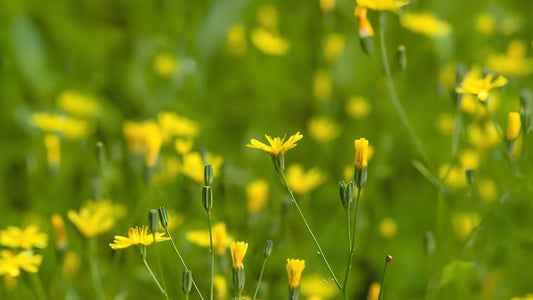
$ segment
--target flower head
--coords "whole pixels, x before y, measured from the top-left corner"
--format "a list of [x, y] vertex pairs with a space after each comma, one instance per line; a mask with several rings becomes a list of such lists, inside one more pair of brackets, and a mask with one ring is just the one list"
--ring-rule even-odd
[[289, 281], [289, 286], [291, 291], [292, 291], [300, 286], [300, 282], [301, 274], [305, 267], [305, 260], [293, 259], [287, 259], [287, 263], [286, 267], [288, 275]]
[[318, 168], [312, 168], [306, 172], [301, 165], [297, 164], [293, 164], [288, 167], [286, 176], [289, 186], [293, 189], [295, 193], [303, 195], [303, 194], [307, 194], [316, 188], [324, 182], [325, 178], [322, 171]]
[[410, 2], [407, 0], [356, 0], [357, 5], [366, 8], [373, 10], [382, 11], [389, 11], [398, 12], [400, 7], [407, 5]]
[[178, 65], [177, 62], [176, 56], [170, 53], [161, 53], [156, 56], [155, 57], [153, 61], [153, 68], [156, 73], [160, 76], [164, 78], [168, 78], [172, 76], [176, 70]]
[[[218, 223], [213, 225], [212, 230], [213, 245], [216, 255], [222, 255], [226, 250], [230, 241], [230, 238], [227, 233], [225, 223]], [[209, 232], [206, 230], [199, 230], [197, 231], [189, 231], [186, 235], [186, 239], [190, 242], [202, 247], [210, 247]]]
[[21, 269], [27, 272], [36, 273], [42, 261], [42, 255], [36, 255], [31, 251], [24, 251], [17, 254], [9, 250], [3, 250], [0, 254], [0, 275], [6, 274], [12, 277], [16, 277], [20, 275], [20, 271]]
[[370, 22], [367, 17], [367, 8], [362, 6], [357, 6], [354, 11], [354, 15], [359, 19], [359, 36], [362, 38], [370, 37], [374, 36], [374, 32]]
[[51, 219], [55, 234], [56, 242], [56, 248], [60, 250], [65, 250], [67, 246], [67, 239], [65, 225], [63, 218], [59, 215], [58, 214], [54, 214]]
[[298, 132], [290, 137], [285, 142], [285, 137], [281, 138], [276, 136], [273, 140], [269, 135], [265, 134], [265, 136], [269, 142], [270, 146], [263, 143], [255, 139], [251, 139], [251, 143], [246, 146], [248, 147], [262, 150], [276, 156], [280, 154], [284, 154], [288, 150], [293, 148], [297, 145], [296, 142], [300, 140], [304, 136]]
[[244, 242], [240, 241], [239, 242], [235, 242], [231, 243], [230, 247], [232, 256], [233, 265], [233, 269], [238, 270], [242, 270], [244, 267], [242, 261], [246, 253], [248, 246], [248, 244]]
[[60, 143], [59, 139], [56, 135], [52, 134], [47, 134], [44, 139], [44, 142], [47, 154], [47, 161], [49, 166], [52, 167], [56, 167], [59, 165], [60, 161], [61, 154]]
[[517, 138], [520, 131], [521, 125], [521, 118], [520, 113], [516, 112], [510, 112], [508, 118], [507, 133], [506, 135], [508, 140], [514, 140]]
[[479, 100], [483, 102], [487, 100], [489, 96], [489, 92], [491, 89], [503, 86], [507, 84], [507, 79], [502, 76], [498, 76], [490, 72], [483, 76], [480, 70], [475, 69], [467, 73], [464, 78], [459, 87], [455, 88], [457, 93], [465, 94], [469, 94], [476, 95]]
[[322, 117], [315, 117], [310, 119], [308, 123], [308, 129], [311, 137], [315, 140], [321, 143], [326, 143], [331, 141], [336, 138], [339, 134], [341, 129], [339, 125], [328, 118]]
[[11, 248], [15, 248], [30, 249], [33, 247], [42, 248], [46, 247], [47, 243], [48, 236], [44, 233], [40, 233], [38, 227], [34, 225], [30, 225], [24, 229], [17, 227], [11, 226], [4, 230], [0, 231], [0, 245], [6, 246]]
[[121, 218], [125, 211], [123, 206], [113, 204], [107, 200], [100, 200], [98, 201], [89, 201], [81, 208], [79, 213], [72, 210], [68, 211], [67, 215], [70, 220], [85, 237], [90, 238], [109, 230], [114, 226], [116, 219]]
[[[148, 226], [138, 226], [134, 227], [131, 227], [128, 232], [128, 237], [125, 237], [116, 235], [114, 238], [114, 242], [108, 245], [114, 250], [126, 248], [133, 245], [149, 245], [154, 242], [154, 238], [152, 233], [148, 233]], [[166, 234], [161, 232], [155, 232], [155, 242], [160, 242], [169, 240], [170, 238], [166, 237], [162, 237]]]
[[255, 47], [265, 54], [272, 55], [285, 55], [289, 51], [290, 47], [290, 42], [283, 38], [273, 33], [266, 29], [262, 28], [257, 28], [252, 31], [251, 40]]
[[251, 213], [255, 213], [259, 211], [266, 203], [268, 199], [268, 195], [269, 189], [268, 183], [263, 179], [253, 181], [246, 186], [247, 204], [247, 210]]
[[356, 152], [355, 163], [356, 168], [360, 170], [366, 168], [367, 166], [368, 152], [369, 142], [365, 138], [361, 138], [354, 141], [355, 149]]
[[416, 33], [419, 33], [430, 37], [437, 36], [444, 36], [448, 35], [451, 31], [451, 26], [447, 23], [443, 21], [437, 20], [432, 13], [405, 13], [400, 19], [402, 26]]

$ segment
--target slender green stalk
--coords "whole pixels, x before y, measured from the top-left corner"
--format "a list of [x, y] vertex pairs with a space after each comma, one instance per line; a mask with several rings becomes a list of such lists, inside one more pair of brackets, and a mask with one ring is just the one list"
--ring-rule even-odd
[[362, 188], [357, 190], [357, 194], [354, 213], [354, 217], [352, 234], [350, 248], [350, 252], [348, 258], [347, 266], [346, 267], [345, 276], [342, 288], [344, 299], [348, 299], [347, 289], [347, 285], [349, 274], [351, 267], [353, 256], [355, 252], [356, 226], [357, 228], [357, 217], [360, 195]]
[[349, 251], [350, 253], [352, 249], [351, 232], [351, 218], [350, 214], [351, 210], [351, 203], [348, 203], [348, 206], [346, 210], [347, 218], [347, 229], [349, 245]]
[[263, 275], [264, 270], [267, 258], [264, 258], [260, 273], [260, 274], [257, 285], [253, 298], [253, 300], [255, 300], [257, 297], [258, 292], [261, 282]]
[[388, 89], [390, 96], [392, 102], [401, 119], [405, 126], [408, 130], [412, 138], [416, 148], [419, 153], [424, 161], [429, 164], [430, 160], [426, 150], [420, 138], [412, 126], [402, 105], [399, 98], [392, 75], [391, 70], [388, 59], [385, 40], [385, 23], [386, 17], [385, 13], [380, 13], [380, 33], [381, 49], [382, 59], [384, 67], [388, 85]]
[[238, 300], [241, 300], [242, 298], [242, 293], [243, 292], [239, 291], [238, 298]]
[[380, 291], [378, 296], [378, 300], [382, 300], [384, 296], [384, 286], [386, 271], [388, 263], [388, 259], [387, 257], [385, 263], [381, 280]]
[[161, 264], [158, 252], [156, 248], [156, 239], [155, 232], [152, 232], [153, 240], [153, 246], [156, 257], [158, 264], [159, 269], [162, 280], [162, 285], [165, 292], [165, 298], [168, 300], [169, 300], [168, 295], [168, 291], [166, 286], [164, 274]]
[[92, 279], [97, 299], [104, 300], [105, 298], [103, 290], [99, 273], [98, 258], [96, 254], [96, 237], [93, 237], [89, 239], [89, 244], [90, 258], [89, 260]]
[[38, 275], [36, 274], [31, 274], [32, 282], [36, 294], [38, 299], [41, 300], [46, 300], [48, 299], [44, 288], [40, 279]]
[[145, 266], [149, 272], [153, 279], [156, 284], [162, 293], [165, 295], [166, 299], [168, 299], [168, 295], [167, 294], [157, 279], [149, 265], [146, 259], [146, 247], [144, 244], [141, 248], [142, 259]]
[[281, 176], [283, 183], [287, 189], [291, 197], [293, 203], [297, 209], [304, 224], [311, 236], [315, 244], [318, 249], [318, 251], [327, 267], [329, 272], [337, 287], [342, 291], [342, 287], [339, 282], [335, 275], [324, 254], [319, 243], [318, 242], [305, 217], [301, 209], [296, 200], [292, 191], [289, 186], [284, 174], [283, 171], [278, 171]]
[[207, 215], [207, 217], [209, 229], [210, 245], [210, 250], [211, 264], [210, 269], [211, 267], [210, 275], [211, 279], [210, 284], [210, 299], [213, 300], [214, 272], [214, 254], [212, 236], [211, 214], [208, 210]]

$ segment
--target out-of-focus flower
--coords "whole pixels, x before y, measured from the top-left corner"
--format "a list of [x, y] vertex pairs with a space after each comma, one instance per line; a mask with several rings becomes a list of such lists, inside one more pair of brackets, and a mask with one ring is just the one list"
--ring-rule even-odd
[[58, 95], [57, 102], [57, 106], [69, 114], [79, 117], [83, 117], [92, 116], [96, 114], [98, 109], [98, 105], [96, 101], [90, 96], [79, 92], [74, 90], [65, 90]]
[[198, 124], [195, 122], [185, 117], [180, 116], [173, 112], [160, 112], [157, 117], [160, 130], [164, 141], [168, 141], [171, 137], [178, 136], [176, 137], [195, 138], [198, 134]]
[[194, 145], [194, 140], [190, 139], [177, 139], [175, 142], [175, 146], [176, 152], [182, 155], [189, 153], [192, 149]]
[[255, 213], [259, 211], [266, 203], [268, 199], [269, 186], [266, 180], [262, 179], [259, 179], [249, 183], [246, 187], [247, 205], [247, 209], [249, 213]]
[[476, 27], [476, 29], [480, 32], [486, 35], [490, 35], [494, 34], [497, 29], [496, 22], [493, 16], [487, 13], [482, 13], [478, 15], [477, 16], [475, 21]]
[[491, 149], [498, 145], [501, 141], [501, 140], [498, 134], [498, 130], [493, 123], [489, 121], [484, 124], [472, 124], [467, 127], [467, 138], [470, 144], [477, 148], [482, 149]]
[[245, 52], [247, 47], [246, 36], [246, 32], [245, 28], [243, 24], [234, 24], [228, 31], [226, 38], [226, 46], [230, 53], [236, 56], [242, 56]]
[[323, 183], [325, 179], [322, 171], [317, 168], [313, 168], [306, 172], [304, 170], [302, 166], [298, 164], [294, 164], [289, 166], [286, 173], [286, 176], [289, 187], [297, 194], [301, 194], [301, 195], [309, 193]]
[[270, 145], [267, 145], [255, 139], [251, 139], [251, 143], [246, 146], [248, 147], [262, 150], [271, 154], [275, 155], [283, 154], [288, 150], [297, 146], [296, 142], [300, 140], [303, 136], [298, 132], [291, 136], [285, 142], [285, 137], [281, 138], [276, 136], [273, 140], [269, 135], [265, 134], [265, 136], [268, 141]]
[[506, 54], [500, 54], [489, 56], [486, 63], [490, 69], [507, 76], [522, 76], [527, 75], [533, 73], [533, 58], [525, 58], [526, 50], [526, 44], [519, 40], [513, 40], [509, 43]]
[[91, 124], [86, 120], [71, 118], [65, 118], [63, 124], [62, 131], [64, 135], [67, 140], [76, 141], [84, 140], [86, 138], [90, 135], [92, 131]]
[[334, 10], [336, 2], [336, 0], [319, 0], [320, 7], [322, 11], [327, 12]]
[[398, 12], [400, 7], [407, 5], [410, 2], [407, 0], [356, 0], [357, 5], [361, 7], [367, 8], [372, 10], [383, 11], [389, 11]]
[[371, 110], [371, 106], [370, 102], [366, 98], [358, 96], [354, 96], [354, 97], [349, 98], [347, 102], [346, 103], [345, 109], [348, 116], [355, 119], [360, 119], [364, 118], [369, 115]]
[[334, 296], [337, 291], [334, 285], [329, 283], [322, 277], [318, 274], [314, 274], [307, 276], [301, 280], [302, 284], [301, 293], [308, 299], [328, 299]]
[[54, 230], [56, 242], [56, 249], [62, 251], [66, 249], [67, 247], [67, 240], [65, 224], [63, 219], [61, 216], [57, 214], [53, 214], [51, 220]]
[[509, 300], [533, 300], [533, 293], [529, 293], [531, 294], [527, 294], [523, 297], [514, 297]]
[[287, 263], [286, 267], [288, 275], [289, 281], [289, 287], [291, 291], [292, 291], [300, 286], [301, 274], [305, 267], [305, 260], [295, 259], [287, 259]]
[[75, 251], [67, 251], [64, 258], [62, 268], [63, 276], [68, 279], [72, 279], [77, 273], [81, 265], [81, 258], [79, 254]]
[[214, 295], [216, 300], [221, 300], [226, 299], [227, 295], [227, 286], [226, 281], [224, 276], [220, 275], [215, 275], [213, 279], [213, 280], [215, 295]]
[[480, 157], [479, 156], [479, 152], [472, 149], [465, 149], [461, 151], [459, 155], [459, 159], [460, 163], [464, 170], [469, 169], [477, 169], [479, 166]]
[[325, 101], [331, 98], [332, 84], [332, 80], [331, 75], [328, 71], [324, 70], [317, 70], [314, 75], [313, 80], [313, 92], [314, 98], [318, 101]]
[[379, 225], [379, 232], [381, 236], [387, 239], [393, 238], [396, 234], [397, 233], [398, 225], [396, 221], [394, 219], [390, 218], [385, 218], [383, 219], [382, 219]]
[[460, 240], [464, 240], [469, 237], [473, 229], [479, 225], [480, 221], [479, 215], [476, 213], [454, 213], [452, 216], [452, 226], [455, 234]]
[[331, 33], [326, 36], [323, 40], [323, 52], [325, 60], [330, 64], [336, 62], [338, 57], [340, 53], [343, 49], [345, 44], [345, 40], [344, 36], [338, 33]]
[[20, 275], [20, 271], [21, 269], [27, 272], [32, 273], [37, 273], [38, 269], [42, 262], [42, 255], [35, 255], [31, 250], [23, 251], [17, 254], [9, 250], [2, 250], [0, 253], [0, 275], [6, 274], [12, 277], [16, 277]]
[[480, 197], [485, 203], [493, 203], [497, 198], [498, 194], [498, 190], [495, 182], [491, 179], [486, 178], [482, 178], [478, 180], [478, 189]]
[[355, 164], [356, 168], [360, 170], [365, 168], [367, 167], [369, 142], [365, 138], [361, 138], [354, 141], [356, 155], [355, 158]]
[[30, 225], [23, 229], [13, 226], [8, 227], [4, 230], [0, 231], [0, 245], [15, 248], [30, 249], [33, 247], [41, 248], [45, 248], [47, 244], [48, 236], [44, 233], [40, 233], [38, 227], [34, 225]]
[[72, 210], [68, 211], [67, 215], [70, 220], [85, 237], [90, 238], [110, 230], [114, 225], [116, 220], [125, 214], [125, 208], [121, 205], [112, 204], [109, 200], [102, 199], [98, 201], [88, 201], [85, 205], [80, 208], [80, 212], [78, 213]]
[[125, 122], [123, 126], [123, 133], [126, 140], [129, 148], [131, 152], [138, 153], [142, 153], [146, 151], [147, 143], [147, 137], [154, 136], [161, 136], [162, 134], [160, 128], [156, 122], [150, 120], [141, 123], [137, 122], [129, 121]]
[[450, 25], [446, 22], [438, 20], [433, 14], [428, 12], [424, 13], [417, 13], [407, 12], [400, 17], [400, 23], [406, 28], [416, 33], [419, 33], [430, 37], [441, 36], [445, 36], [450, 34], [452, 30]]
[[[119, 235], [114, 236], [114, 242], [108, 245], [114, 250], [126, 248], [133, 245], [144, 245], [146, 246], [152, 244], [154, 241], [154, 235], [148, 232], [148, 226], [137, 226], [135, 227], [131, 227], [128, 232], [128, 237], [118, 236]], [[164, 237], [165, 233], [163, 232], [155, 232], [155, 242], [161, 242], [166, 241], [171, 239], [167, 237]]]
[[454, 118], [452, 114], [446, 113], [438, 116], [436, 120], [436, 127], [439, 132], [440, 133], [445, 136], [450, 136], [453, 134], [454, 126]]
[[35, 126], [46, 132], [53, 132], [60, 131], [63, 126], [63, 117], [59, 115], [46, 113], [33, 113], [30, 119], [30, 123]]
[[244, 269], [244, 267], [243, 262], [242, 262], [248, 248], [248, 244], [244, 242], [240, 241], [238, 242], [232, 242], [230, 246], [231, 253], [232, 257], [233, 267], [234, 270], [240, 270]]
[[259, 8], [256, 15], [257, 21], [260, 25], [260, 26], [269, 31], [273, 32], [277, 31], [278, 27], [278, 15], [277, 11], [275, 7], [270, 5], [263, 5], [259, 7]]
[[379, 295], [381, 287], [379, 282], [373, 282], [369, 287], [367, 296], [367, 300], [378, 300]]
[[482, 74], [481, 70], [474, 68], [464, 76], [463, 80], [460, 85], [460, 86], [455, 89], [457, 93], [465, 94], [469, 94], [476, 95], [479, 100], [483, 102], [487, 100], [489, 96], [489, 92], [491, 89], [503, 86], [507, 84], [507, 79], [501, 75], [497, 76], [493, 73], [489, 72], [485, 75]]
[[159, 156], [160, 149], [162, 144], [162, 139], [160, 135], [156, 134], [153, 134], [146, 136], [146, 145], [145, 158], [145, 162], [148, 167], [153, 167], [156, 163]]
[[336, 123], [329, 119], [325, 117], [314, 117], [309, 120], [307, 125], [310, 136], [315, 140], [321, 143], [325, 143], [329, 142], [337, 137], [340, 133], [340, 126]]
[[202, 156], [197, 152], [191, 152], [184, 155], [183, 156], [182, 174], [183, 173], [194, 181], [198, 183], [204, 182], [204, 169], [205, 165], [211, 165], [213, 169], [213, 175], [217, 178], [221, 167], [223, 160], [222, 156], [216, 155], [209, 153], [207, 155], [207, 160], [205, 163], [202, 159]]
[[359, 22], [359, 35], [361, 39], [363, 39], [374, 36], [374, 32], [370, 22], [367, 17], [367, 8], [362, 6], [357, 6], [354, 10], [354, 16], [358, 18]]
[[450, 166], [446, 164], [439, 167], [439, 178], [445, 178], [444, 183], [448, 187], [457, 189], [462, 188], [467, 186], [467, 179], [465, 174], [465, 170], [459, 166], [452, 166], [450, 169]]
[[[213, 225], [212, 229], [213, 243], [214, 250], [217, 255], [221, 255], [225, 252], [229, 245], [231, 240], [227, 233], [225, 223], [218, 223]], [[205, 230], [199, 230], [195, 231], [190, 231], [186, 233], [186, 237], [188, 241], [197, 245], [201, 247], [210, 247], [209, 231]]]
[[517, 138], [520, 132], [521, 126], [521, 117], [519, 112], [510, 112], [508, 116], [507, 132], [506, 136], [508, 141], [514, 140]]
[[175, 72], [177, 68], [178, 64], [177, 60], [175, 55], [168, 53], [159, 53], [154, 57], [153, 64], [153, 68], [156, 73], [161, 77], [168, 78], [172, 76]]
[[163, 159], [160, 167], [158, 167], [158, 172], [153, 175], [151, 182], [152, 185], [157, 186], [161, 184], [170, 184], [174, 182], [180, 171], [182, 167], [180, 160], [176, 157], [172, 156], [168, 156]]
[[256, 28], [252, 31], [251, 40], [255, 47], [265, 54], [272, 55], [285, 55], [289, 51], [290, 47], [290, 43], [285, 39], [263, 28]]
[[60, 142], [57, 136], [56, 136], [52, 134], [47, 134], [44, 139], [45, 149], [46, 147], [47, 158], [47, 162], [50, 167], [55, 167], [59, 166], [60, 162]]

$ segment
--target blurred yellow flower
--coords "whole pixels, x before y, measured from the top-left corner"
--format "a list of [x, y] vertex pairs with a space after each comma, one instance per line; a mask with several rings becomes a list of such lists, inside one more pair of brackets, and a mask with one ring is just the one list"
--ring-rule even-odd
[[314, 274], [307, 276], [301, 280], [302, 284], [301, 293], [303, 295], [308, 299], [327, 299], [332, 297], [337, 293], [337, 289], [334, 285], [327, 282], [327, 280], [318, 274]]
[[385, 218], [383, 219], [382, 219], [379, 225], [379, 232], [382, 237], [388, 239], [393, 238], [396, 234], [398, 229], [398, 225], [396, 221], [394, 219], [390, 218]]
[[367, 167], [368, 155], [369, 141], [364, 138], [361, 138], [354, 141], [356, 155], [355, 158], [355, 164], [356, 168], [360, 170], [365, 168]]
[[72, 279], [77, 273], [81, 265], [81, 258], [79, 254], [75, 251], [67, 251], [64, 258], [63, 262], [62, 271], [64, 277], [68, 279]]
[[287, 259], [286, 269], [288, 274], [290, 291], [291, 290], [292, 291], [300, 286], [301, 274], [305, 267], [305, 260], [293, 259]]
[[406, 28], [416, 33], [419, 33], [430, 37], [441, 36], [445, 36], [451, 34], [451, 25], [443, 21], [438, 20], [433, 14], [428, 12], [422, 13], [417, 13], [407, 12], [400, 17], [400, 23]]
[[439, 132], [440, 133], [445, 136], [450, 136], [453, 134], [454, 126], [454, 119], [453, 115], [448, 113], [445, 113], [438, 116], [435, 123], [436, 123], [436, 127]]
[[183, 155], [189, 153], [192, 149], [194, 145], [194, 140], [190, 139], [176, 139], [175, 144], [175, 148], [177, 153]]
[[502, 54], [492, 55], [487, 58], [486, 64], [490, 69], [507, 76], [522, 76], [527, 75], [533, 73], [533, 58], [525, 58], [526, 50], [526, 45], [524, 42], [515, 39], [510, 42], [508, 46], [506, 54]]
[[178, 65], [177, 60], [175, 55], [168, 53], [160, 53], [155, 56], [153, 63], [153, 68], [155, 72], [160, 76], [165, 78], [169, 78], [174, 74], [176, 70]]
[[322, 171], [318, 168], [313, 168], [306, 172], [304, 170], [302, 166], [298, 164], [293, 164], [288, 167], [286, 172], [286, 176], [288, 184], [295, 193], [302, 195], [310, 193], [311, 191], [315, 189], [325, 181], [325, 177]]
[[517, 138], [520, 132], [521, 126], [521, 117], [519, 112], [510, 112], [508, 116], [507, 132], [506, 136], [508, 141], [514, 140]]
[[290, 43], [285, 39], [263, 28], [257, 28], [252, 31], [251, 38], [252, 42], [256, 48], [265, 54], [272, 55], [285, 55], [289, 51], [290, 47]]
[[258, 8], [257, 15], [256, 14], [257, 21], [260, 25], [260, 26], [269, 31], [274, 32], [277, 30], [278, 26], [278, 14], [276, 8], [270, 5], [263, 5]]
[[345, 40], [344, 36], [338, 33], [331, 33], [326, 36], [323, 40], [323, 51], [324, 57], [327, 62], [331, 64], [337, 61], [338, 56], [343, 49], [345, 44]]
[[2, 250], [0, 253], [0, 275], [4, 275], [6, 274], [12, 277], [16, 277], [20, 275], [20, 271], [21, 269], [27, 272], [32, 273], [37, 273], [38, 269], [42, 262], [42, 255], [36, 255], [31, 251], [29, 250], [16, 253], [9, 250]]
[[466, 176], [465, 171], [462, 167], [458, 166], [453, 166], [449, 170], [449, 165], [445, 164], [439, 168], [439, 177], [442, 178], [447, 174], [446, 179], [445, 177], [444, 183], [447, 187], [458, 189], [467, 186], [467, 180]]
[[372, 10], [383, 11], [389, 11], [398, 12], [400, 7], [407, 5], [410, 2], [407, 0], [356, 0], [357, 5], [361, 7], [367, 8]]
[[92, 130], [91, 125], [88, 121], [80, 119], [70, 118], [65, 118], [63, 122], [62, 131], [64, 135], [67, 140], [76, 141], [84, 140], [91, 134]]
[[191, 152], [183, 155], [183, 159], [182, 172], [194, 181], [198, 183], [204, 183], [204, 166], [210, 164], [213, 169], [213, 174], [215, 178], [217, 178], [221, 167], [223, 162], [222, 156], [209, 153], [207, 155], [207, 161], [203, 162], [201, 154], [197, 152]]
[[374, 32], [372, 26], [367, 17], [367, 10], [369, 10], [365, 7], [360, 6], [356, 6], [354, 10], [354, 16], [358, 18], [359, 22], [359, 30], [358, 30], [360, 38], [365, 38], [374, 36]]
[[472, 124], [468, 126], [466, 131], [468, 140], [470, 144], [480, 149], [491, 149], [498, 145], [501, 141], [498, 131], [493, 122], [489, 121], [484, 124]]
[[38, 227], [34, 225], [30, 225], [23, 229], [14, 226], [10, 226], [0, 232], [0, 245], [12, 248], [30, 249], [33, 247], [41, 248], [45, 248], [47, 244], [48, 236], [44, 233], [40, 233]]
[[47, 162], [50, 167], [56, 167], [59, 165], [61, 156], [60, 153], [60, 142], [57, 136], [56, 136], [52, 134], [47, 134], [44, 139], [44, 142], [46, 150], [47, 158]]
[[336, 2], [336, 0], [319, 0], [319, 4], [322, 11], [326, 12], [334, 10]]
[[97, 102], [90, 96], [86, 95], [74, 90], [65, 90], [58, 95], [57, 102], [57, 106], [69, 114], [80, 117], [93, 116], [97, 112], [98, 106]]
[[162, 140], [160, 135], [156, 134], [153, 134], [146, 136], [146, 145], [145, 158], [145, 162], [148, 167], [153, 167], [156, 163], [159, 156], [160, 149], [162, 144]]
[[479, 100], [483, 102], [487, 100], [489, 96], [489, 92], [491, 89], [503, 86], [507, 84], [507, 79], [501, 75], [497, 76], [493, 73], [488, 73], [485, 75], [482, 74], [481, 70], [474, 68], [464, 76], [463, 80], [460, 85], [460, 86], [455, 89], [457, 93], [465, 94], [469, 94], [476, 95]]
[[459, 160], [463, 170], [470, 169], [477, 169], [479, 166], [480, 157], [479, 156], [479, 152], [472, 149], [465, 149], [460, 152], [459, 156]]
[[316, 141], [321, 143], [325, 143], [329, 142], [334, 139], [337, 138], [340, 133], [340, 126], [336, 123], [329, 119], [325, 117], [314, 117], [309, 120], [307, 124], [309, 133], [312, 139], [316, 140]]
[[246, 146], [248, 147], [262, 150], [276, 156], [280, 154], [284, 154], [288, 150], [293, 148], [297, 145], [296, 142], [300, 140], [304, 136], [298, 132], [291, 136], [285, 142], [285, 136], [282, 138], [276, 136], [273, 140], [269, 135], [265, 134], [265, 136], [271, 146], [269, 146], [255, 139], [251, 139], [251, 143]]
[[249, 213], [255, 213], [259, 211], [266, 204], [268, 199], [269, 187], [267, 181], [263, 179], [259, 179], [249, 183], [246, 187], [247, 205], [247, 209]]
[[93, 237], [109, 230], [114, 226], [116, 219], [121, 218], [125, 213], [125, 208], [121, 205], [112, 204], [109, 200], [102, 199], [98, 201], [88, 201], [85, 205], [80, 208], [80, 212], [78, 213], [72, 210], [68, 211], [67, 216], [80, 232], [83, 235], [88, 238]]
[[379, 282], [373, 282], [369, 287], [367, 296], [367, 300], [378, 300], [379, 295], [381, 287]]
[[498, 194], [498, 190], [496, 184], [492, 179], [484, 178], [479, 178], [481, 179], [477, 180], [478, 184], [478, 189], [480, 197], [485, 203], [493, 203], [497, 198]]
[[244, 269], [244, 266], [242, 261], [245, 255], [248, 248], [248, 244], [244, 242], [240, 241], [238, 242], [232, 242], [230, 246], [231, 253], [232, 257], [233, 267], [234, 270], [240, 270]]
[[313, 80], [313, 92], [314, 98], [318, 101], [325, 101], [331, 98], [332, 86], [332, 80], [331, 76], [329, 72], [325, 70], [317, 70], [314, 75]]
[[476, 29], [480, 32], [486, 35], [490, 35], [494, 34], [497, 29], [495, 18], [491, 15], [487, 13], [482, 13], [478, 15], [477, 16], [475, 21], [476, 25]]
[[226, 46], [230, 52], [232, 54], [236, 56], [242, 56], [245, 52], [247, 47], [246, 34], [245, 28], [243, 24], [234, 24], [228, 31], [226, 38]]
[[67, 247], [67, 240], [65, 224], [63, 219], [60, 215], [56, 214], [52, 214], [51, 220], [54, 230], [56, 242], [56, 249], [61, 250], [65, 250]]
[[226, 299], [227, 295], [227, 286], [226, 281], [224, 276], [220, 275], [215, 275], [213, 279], [214, 291], [215, 293], [214, 298], [217, 300], [222, 300]]
[[189, 138], [195, 138], [198, 134], [198, 124], [195, 122], [185, 117], [180, 116], [173, 112], [160, 112], [157, 117], [160, 130], [162, 137], [165, 142], [169, 140], [170, 138], [175, 136]]
[[46, 132], [51, 132], [60, 131], [63, 126], [63, 117], [55, 114], [43, 113], [33, 113], [30, 119], [30, 123], [35, 126]]
[[[227, 234], [226, 229], [226, 223], [218, 223], [213, 225], [212, 230], [213, 242], [213, 246], [214, 250], [217, 255], [222, 255], [226, 250], [230, 242], [230, 238]], [[210, 247], [209, 231], [205, 230], [197, 230], [195, 231], [190, 231], [186, 233], [186, 238], [188, 241], [201, 247]]]
[[347, 102], [346, 103], [345, 109], [348, 116], [354, 119], [360, 119], [364, 118], [370, 114], [371, 108], [371, 104], [366, 98], [358, 96], [352, 96], [354, 97], [349, 98]]
[[476, 213], [467, 213], [457, 212], [452, 215], [452, 226], [455, 234], [458, 239], [463, 240], [467, 239], [470, 235], [472, 231], [479, 225], [480, 221], [479, 215]]
[[[153, 233], [148, 233], [148, 226], [141, 226], [131, 227], [128, 232], [128, 237], [126, 237], [115, 235], [114, 238], [114, 242], [108, 245], [114, 250], [126, 248], [133, 245], [144, 245], [146, 246], [152, 244], [154, 241], [154, 237]], [[171, 239], [167, 237], [164, 237], [165, 233], [163, 232], [155, 232], [155, 242], [161, 242], [166, 241]]]
[[177, 177], [182, 167], [180, 160], [176, 157], [172, 156], [167, 156], [161, 160], [162, 162], [160, 166], [158, 166], [157, 171], [153, 176], [151, 182], [152, 185], [157, 186], [167, 184], [172, 184]]

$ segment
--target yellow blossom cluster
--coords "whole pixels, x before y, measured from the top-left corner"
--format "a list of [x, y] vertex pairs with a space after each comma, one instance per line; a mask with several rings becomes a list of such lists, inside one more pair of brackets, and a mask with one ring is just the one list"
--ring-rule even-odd
[[278, 24], [278, 15], [277, 10], [272, 6], [268, 5], [264, 5], [259, 8], [257, 14], [257, 20], [260, 26], [252, 30], [251, 37], [251, 41], [258, 50], [267, 55], [284, 55], [290, 50], [290, 42], [279, 35]]
[[[30, 225], [23, 229], [15, 226], [10, 226], [0, 232], [0, 245], [11, 248], [12, 249], [5, 249], [0, 252], [0, 276], [3, 275], [11, 279], [20, 275], [21, 270], [31, 273], [36, 273], [42, 261], [42, 255], [34, 253], [34, 248], [44, 248], [47, 246], [48, 236], [47, 234], [39, 232], [39, 228], [34, 225]], [[15, 285], [17, 280], [12, 280]]]

